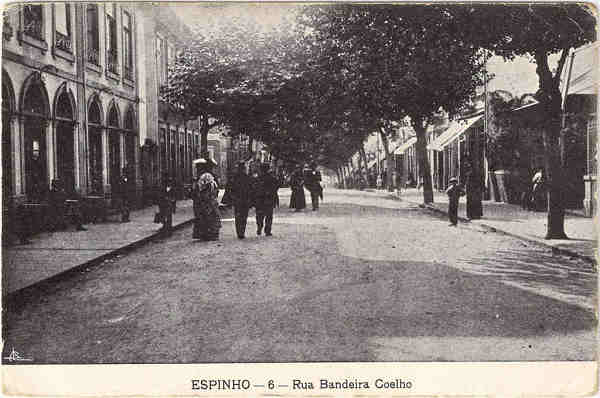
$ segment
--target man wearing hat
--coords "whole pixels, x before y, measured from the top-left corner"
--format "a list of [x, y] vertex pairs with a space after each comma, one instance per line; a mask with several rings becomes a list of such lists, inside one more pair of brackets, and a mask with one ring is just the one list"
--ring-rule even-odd
[[317, 169], [317, 164], [313, 160], [310, 164], [310, 169], [305, 170], [305, 185], [311, 194], [311, 198], [313, 211], [317, 210], [319, 206], [319, 197], [323, 197], [322, 188], [320, 183], [322, 178], [321, 177], [321, 173]]
[[266, 236], [271, 236], [272, 223], [273, 217], [273, 210], [276, 204], [277, 193], [279, 186], [279, 182], [269, 171], [269, 163], [262, 163], [259, 168], [259, 176], [255, 179], [254, 190], [255, 205], [256, 211], [257, 235], [261, 235], [264, 225], [264, 231]]
[[245, 162], [239, 162], [237, 166], [237, 171], [233, 178], [230, 188], [230, 193], [231, 203], [233, 204], [236, 229], [236, 232], [239, 239], [244, 239], [249, 209], [253, 206], [252, 187], [252, 182], [250, 176], [247, 176]]
[[449, 185], [446, 191], [449, 199], [449, 204], [448, 213], [450, 222], [449, 226], [457, 226], [457, 215], [458, 207], [460, 196], [463, 196], [465, 193], [461, 185], [458, 184], [458, 178], [452, 177], [449, 181]]

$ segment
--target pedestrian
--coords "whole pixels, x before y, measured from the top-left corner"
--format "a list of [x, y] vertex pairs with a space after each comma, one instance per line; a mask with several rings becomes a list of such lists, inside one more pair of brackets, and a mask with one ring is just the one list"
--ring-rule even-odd
[[49, 213], [49, 230], [55, 231], [67, 228], [67, 221], [70, 221], [75, 226], [77, 231], [86, 231], [82, 224], [83, 224], [83, 217], [79, 208], [79, 206], [68, 206], [67, 201], [69, 198], [60, 179], [54, 179], [51, 184], [51, 188], [48, 195]]
[[205, 241], [216, 241], [219, 237], [219, 231], [222, 225], [218, 205], [218, 185], [212, 173], [212, 170], [215, 164], [212, 160], [201, 159], [198, 166], [199, 176], [194, 184], [192, 192], [194, 216], [193, 239], [199, 239]]
[[317, 170], [317, 164], [313, 160], [310, 164], [310, 169], [306, 170], [305, 175], [305, 184], [311, 195], [312, 209], [314, 211], [318, 210], [319, 206], [319, 198], [322, 197], [322, 189], [321, 182], [322, 178], [319, 170]]
[[292, 174], [290, 183], [292, 192], [291, 194], [290, 203], [289, 207], [296, 212], [300, 212], [306, 207], [306, 203], [304, 191], [304, 179], [302, 167], [298, 166], [296, 170]]
[[449, 204], [448, 213], [450, 222], [449, 226], [457, 226], [457, 215], [458, 207], [460, 196], [463, 196], [465, 193], [462, 187], [458, 183], [457, 178], [453, 177], [449, 179], [449, 185], [446, 190], [449, 200]]
[[531, 188], [532, 196], [532, 200], [533, 204], [532, 206], [535, 211], [543, 211], [546, 205], [545, 194], [545, 177], [544, 168], [540, 167], [533, 177], [532, 180], [532, 190]]
[[117, 202], [118, 207], [121, 213], [121, 222], [123, 223], [130, 222], [130, 215], [129, 192], [129, 182], [125, 168], [123, 168], [122, 172], [118, 180], [115, 188], [114, 197]]
[[240, 239], [244, 239], [249, 209], [253, 206], [252, 187], [252, 182], [250, 176], [247, 175], [244, 161], [237, 164], [237, 171], [233, 178], [231, 185], [230, 192], [231, 202], [234, 208], [234, 214], [237, 237]]
[[263, 163], [260, 167], [260, 173], [254, 184], [254, 197], [256, 213], [257, 231], [257, 235], [261, 235], [264, 225], [264, 231], [266, 236], [272, 236], [272, 232], [273, 210], [276, 205], [277, 197], [278, 197], [277, 193], [279, 186], [279, 182], [269, 171], [269, 164]]
[[158, 204], [159, 206], [159, 220], [163, 225], [159, 232], [167, 233], [167, 234], [172, 232], [172, 218], [176, 203], [176, 194], [174, 185], [172, 179], [163, 176], [163, 186], [160, 191]]

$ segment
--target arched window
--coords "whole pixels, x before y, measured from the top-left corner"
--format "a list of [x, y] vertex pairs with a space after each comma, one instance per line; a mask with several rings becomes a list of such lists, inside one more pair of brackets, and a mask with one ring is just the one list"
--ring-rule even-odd
[[101, 194], [103, 191], [103, 157], [102, 134], [102, 117], [100, 105], [96, 98], [90, 104], [88, 112], [89, 134], [89, 176], [90, 174], [89, 182], [92, 195], [93, 194]]
[[45, 90], [40, 81], [34, 81], [27, 87], [23, 97], [22, 110], [25, 117], [24, 124], [25, 156], [26, 193], [29, 200], [33, 202], [38, 202], [43, 200], [49, 188], [48, 178], [47, 157], [46, 132], [49, 105], [47, 103], [47, 96]]
[[119, 118], [119, 113], [115, 104], [114, 103], [109, 107], [108, 120], [109, 133], [108, 137], [109, 171], [109, 180], [113, 191], [118, 185], [122, 170], [121, 159], [121, 144], [120, 140], [121, 132], [117, 129], [120, 127]]
[[97, 101], [94, 100], [90, 105], [89, 113], [88, 116], [88, 120], [90, 124], [102, 125], [101, 124], [101, 113], [100, 106]]
[[72, 108], [71, 102], [69, 96], [67, 92], [63, 92], [59, 97], [56, 104], [55, 114], [57, 119], [73, 120], [74, 111]]
[[67, 91], [63, 91], [55, 101], [56, 133], [57, 176], [63, 183], [64, 188], [69, 192], [74, 192], [76, 187], [75, 174], [75, 152], [74, 115], [74, 110], [72, 106], [71, 99]]
[[119, 127], [119, 121], [118, 112], [115, 106], [111, 106], [111, 107], [109, 111], [108, 122], [108, 126], [111, 127]]

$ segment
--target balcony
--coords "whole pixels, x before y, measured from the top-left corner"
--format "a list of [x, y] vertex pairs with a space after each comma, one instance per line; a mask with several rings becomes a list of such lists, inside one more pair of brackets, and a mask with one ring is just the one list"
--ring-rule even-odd
[[72, 53], [72, 44], [71, 39], [70, 37], [65, 35], [58, 32], [56, 32], [56, 37], [55, 44], [56, 48], [66, 52]]
[[99, 50], [95, 48], [88, 48], [87, 51], [87, 61], [95, 65], [99, 65], [100, 61]]
[[110, 50], [108, 51], [107, 52], [107, 71], [113, 74], [118, 75], [119, 71], [118, 70], [118, 54], [116, 50]]

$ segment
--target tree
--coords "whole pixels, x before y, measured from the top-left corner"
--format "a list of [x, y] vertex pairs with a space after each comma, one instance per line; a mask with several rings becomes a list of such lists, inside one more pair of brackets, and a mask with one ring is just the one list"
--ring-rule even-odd
[[207, 136], [210, 129], [216, 126], [226, 124], [236, 129], [254, 132], [258, 130], [256, 123], [266, 123], [265, 107], [271, 107], [269, 100], [275, 91], [290, 77], [288, 65], [295, 65], [294, 57], [301, 53], [291, 51], [295, 39], [283, 29], [276, 32], [262, 32], [251, 24], [225, 24], [219, 29], [189, 39], [185, 50], [177, 55], [174, 63], [170, 65], [167, 84], [161, 88], [160, 99], [181, 113], [189, 120], [199, 118], [201, 138], [200, 144], [202, 156], [207, 156]]
[[[379, 120], [379, 131], [388, 138], [391, 132], [386, 127], [409, 116], [417, 137], [417, 155], [424, 184], [424, 203], [433, 202], [432, 182], [427, 153], [427, 129], [430, 122], [442, 108], [451, 115], [458, 112], [475, 92], [475, 88], [482, 83], [483, 62], [477, 46], [464, 40], [460, 33], [463, 28], [445, 7], [430, 5], [398, 5], [380, 6], [333, 5], [320, 7], [313, 7], [304, 14], [319, 40], [329, 44], [330, 68], [325, 71], [329, 74], [343, 74], [348, 82], [349, 90], [363, 114]], [[389, 179], [392, 169], [388, 166]]]
[[[596, 36], [596, 21], [593, 12], [588, 5], [568, 3], [547, 5], [505, 5], [456, 7], [450, 10], [457, 21], [461, 21], [466, 30], [473, 30], [468, 40], [474, 45], [488, 49], [507, 59], [525, 55], [529, 56], [534, 60], [539, 81], [539, 89], [536, 97], [540, 103], [542, 113], [546, 176], [549, 184], [548, 195], [548, 215], [546, 239], [567, 239], [564, 228], [564, 163], [561, 157], [560, 148], [564, 139], [561, 133], [562, 94], [560, 89], [561, 77], [570, 50], [595, 40]], [[550, 58], [551, 54], [561, 54], [553, 71], [550, 66]]]

